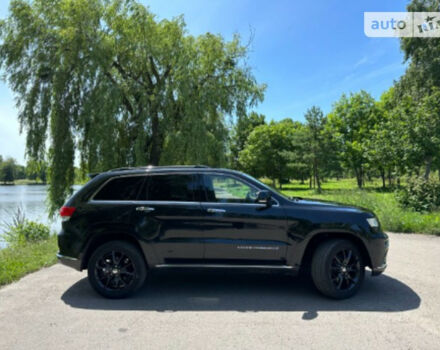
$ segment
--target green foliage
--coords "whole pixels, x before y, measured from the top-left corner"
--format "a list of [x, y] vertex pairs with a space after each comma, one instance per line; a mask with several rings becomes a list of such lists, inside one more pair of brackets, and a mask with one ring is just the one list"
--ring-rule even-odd
[[49, 227], [43, 224], [27, 220], [21, 207], [18, 207], [16, 211], [11, 215], [12, 217], [11, 222], [5, 223], [4, 222], [2, 226], [5, 228], [5, 232], [1, 235], [2, 239], [11, 245], [17, 245], [37, 242], [42, 241], [49, 239], [50, 235], [50, 231]]
[[323, 174], [328, 173], [328, 172], [337, 168], [339, 152], [337, 148], [338, 144], [334, 140], [331, 133], [330, 134], [326, 128], [327, 120], [319, 107], [313, 106], [305, 114], [307, 136], [306, 141], [307, 148], [306, 161], [310, 165], [313, 182], [313, 184], [317, 184], [318, 192], [321, 191], [321, 182]]
[[336, 143], [341, 151], [341, 157], [346, 167], [352, 169], [357, 179], [358, 186], [360, 189], [363, 185], [365, 171], [368, 166], [367, 157], [367, 148], [365, 143], [371, 136], [371, 130], [375, 123], [378, 114], [374, 100], [365, 90], [348, 97], [344, 95], [334, 105], [333, 110], [329, 117], [327, 125], [329, 131], [333, 136]]
[[397, 198], [399, 202], [403, 207], [412, 209], [421, 212], [430, 212], [440, 209], [440, 181], [433, 179], [426, 180], [424, 177], [412, 177], [407, 180], [407, 185], [397, 192]]
[[239, 169], [243, 169], [239, 162], [239, 156], [240, 152], [244, 149], [249, 136], [254, 129], [258, 126], [266, 124], [264, 115], [252, 112], [248, 115], [246, 115], [239, 118], [238, 119], [232, 131], [230, 143], [231, 160], [230, 161], [232, 168]]
[[289, 178], [290, 174], [288, 163], [289, 157], [287, 150], [292, 150], [292, 140], [295, 133], [295, 124], [290, 121], [282, 121], [278, 123], [271, 122], [270, 124], [257, 126], [251, 133], [248, 138], [245, 148], [239, 154], [239, 162], [246, 171], [259, 177], [269, 177], [275, 186], [275, 180], [279, 180], [280, 186], [284, 179]]
[[31, 180], [42, 181], [40, 182], [46, 183], [47, 181], [47, 172], [48, 170], [47, 163], [44, 161], [29, 160], [26, 165], [26, 177]]
[[50, 229], [46, 225], [32, 221], [26, 220], [25, 222], [11, 229], [4, 234], [5, 241], [11, 244], [19, 244], [36, 242], [46, 240], [50, 237]]
[[[15, 0], [11, 2], [9, 17], [0, 23], [0, 65], [19, 102], [21, 127], [27, 132], [27, 153], [30, 159], [40, 161], [47, 152], [49, 165], [48, 178], [50, 183], [49, 196], [50, 212], [54, 213], [72, 191], [71, 186], [74, 180], [74, 150], [79, 150], [82, 173], [99, 171], [114, 167], [166, 163], [206, 163], [217, 166], [225, 161], [227, 135], [224, 120], [225, 115], [244, 116], [248, 108], [256, 105], [263, 97], [265, 85], [258, 85], [246, 63], [247, 49], [236, 35], [229, 43], [220, 36], [208, 33], [197, 37], [188, 35], [182, 17], [158, 21], [148, 9], [134, 0], [37, 0], [31, 1]], [[45, 150], [47, 133], [49, 133], [49, 151]]]
[[43, 224], [27, 220], [24, 221], [24, 222], [17, 225], [8, 229], [3, 235], [4, 240], [10, 244], [21, 244], [37, 242], [49, 239], [50, 235], [50, 231], [49, 227]]
[[14, 181], [16, 172], [16, 163], [14, 159], [10, 158], [9, 158], [4, 161], [0, 163], [0, 182], [6, 183]]

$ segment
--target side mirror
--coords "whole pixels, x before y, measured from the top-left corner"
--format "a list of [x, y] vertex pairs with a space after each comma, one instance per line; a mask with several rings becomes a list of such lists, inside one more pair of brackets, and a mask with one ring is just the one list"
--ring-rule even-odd
[[271, 198], [272, 200], [271, 192], [266, 190], [262, 190], [257, 193], [256, 203], [265, 204], [269, 207], [270, 205], [271, 207]]

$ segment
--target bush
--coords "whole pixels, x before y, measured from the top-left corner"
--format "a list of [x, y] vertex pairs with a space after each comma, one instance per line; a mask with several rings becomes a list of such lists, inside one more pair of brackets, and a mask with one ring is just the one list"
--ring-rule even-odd
[[434, 179], [426, 180], [423, 178], [418, 177], [416, 178], [409, 178], [406, 186], [397, 192], [397, 198], [401, 206], [412, 209], [419, 212], [430, 212], [440, 208], [440, 182]]
[[50, 236], [50, 228], [43, 224], [37, 222], [31, 221], [26, 219], [21, 208], [18, 208], [14, 214], [12, 218], [12, 222], [4, 225], [6, 229], [3, 235], [4, 240], [11, 245], [39, 242], [41, 241], [48, 240]]
[[49, 227], [43, 224], [35, 222], [29, 220], [25, 220], [24, 222], [16, 226], [10, 227], [9, 230], [4, 233], [4, 240], [10, 244], [15, 244], [30, 243], [37, 242], [49, 239], [50, 235], [50, 231]]

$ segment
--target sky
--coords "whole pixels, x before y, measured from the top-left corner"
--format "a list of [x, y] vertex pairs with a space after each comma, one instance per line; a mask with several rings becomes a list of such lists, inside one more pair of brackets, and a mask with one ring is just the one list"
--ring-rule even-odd
[[[234, 33], [240, 33], [244, 43], [251, 41], [248, 62], [258, 82], [267, 84], [265, 99], [254, 110], [265, 115], [267, 120], [278, 120], [286, 118], [303, 121], [305, 112], [313, 105], [321, 107], [325, 113], [331, 112], [332, 105], [343, 94], [365, 90], [377, 98], [386, 90], [404, 73], [405, 63], [397, 38], [369, 38], [365, 36], [363, 26], [363, 12], [368, 11], [405, 11], [407, 1], [397, 0], [317, 0], [313, 1], [285, 0], [154, 0], [150, 1], [140, 0], [161, 20], [183, 15], [190, 35], [197, 35], [209, 32], [231, 39]], [[20, 135], [14, 96], [6, 83], [0, 81], [0, 155], [15, 157], [20, 164], [25, 164], [25, 134]], [[0, 18], [7, 18], [9, 1], [1, 0], [0, 5]]]

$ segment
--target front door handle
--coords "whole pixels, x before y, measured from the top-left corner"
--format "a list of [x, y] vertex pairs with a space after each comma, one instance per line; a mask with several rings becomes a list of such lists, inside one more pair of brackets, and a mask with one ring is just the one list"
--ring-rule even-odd
[[151, 212], [155, 210], [155, 208], [149, 207], [139, 206], [141, 207], [136, 207], [136, 211], [147, 212]]
[[227, 211], [224, 209], [212, 208], [208, 208], [207, 211], [209, 213], [224, 213]]

